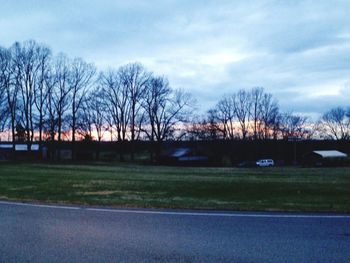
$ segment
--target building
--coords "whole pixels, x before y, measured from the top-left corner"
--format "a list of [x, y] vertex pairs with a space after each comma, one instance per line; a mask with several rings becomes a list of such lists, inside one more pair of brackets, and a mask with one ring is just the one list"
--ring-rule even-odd
[[304, 165], [319, 166], [342, 166], [346, 164], [346, 161], [348, 156], [344, 153], [337, 150], [318, 150], [310, 152], [304, 155]]
[[40, 149], [39, 144], [32, 144], [31, 147], [31, 151], [28, 151], [28, 145], [26, 144], [21, 143], [21, 144], [16, 143], [14, 149], [12, 143], [0, 143], [0, 161], [4, 161], [13, 160], [14, 158], [14, 153], [17, 159], [31, 160], [36, 159], [34, 160], [39, 160], [40, 156]]
[[161, 154], [160, 162], [164, 164], [170, 165], [191, 166], [205, 166], [209, 164], [209, 158], [206, 156], [197, 153], [197, 152], [190, 148], [185, 147], [181, 147], [179, 148], [171, 149], [166, 151]]

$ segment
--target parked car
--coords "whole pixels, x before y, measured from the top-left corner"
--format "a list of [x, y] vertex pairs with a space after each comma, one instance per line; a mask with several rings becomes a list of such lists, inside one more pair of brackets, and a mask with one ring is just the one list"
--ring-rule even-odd
[[257, 166], [262, 167], [268, 167], [273, 166], [275, 165], [273, 160], [271, 159], [261, 159], [257, 161], [256, 164]]

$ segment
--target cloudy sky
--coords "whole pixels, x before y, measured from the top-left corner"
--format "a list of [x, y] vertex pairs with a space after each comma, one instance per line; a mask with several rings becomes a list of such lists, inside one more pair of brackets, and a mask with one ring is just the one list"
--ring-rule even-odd
[[8, 47], [15, 41], [21, 41], [32, 39], [50, 46], [55, 53], [63, 52], [72, 57], [82, 57], [89, 62], [93, 62], [101, 70], [131, 62], [138, 61], [157, 74], [166, 75], [174, 88], [182, 88], [191, 92], [196, 98], [200, 107], [204, 111], [213, 106], [225, 94], [232, 93], [240, 89], [248, 89], [259, 86], [272, 93], [278, 100], [283, 111], [292, 111], [315, 116], [335, 106], [350, 106], [350, 1], [335, 1], [280, 0], [273, 1], [251, 0], [234, 1], [216, 0], [152, 0], [136, 1], [98, 0], [94, 1], [74, 0], [41, 1], [29, 0], [6, 1], [0, 0], [1, 13], [0, 20], [0, 45]]

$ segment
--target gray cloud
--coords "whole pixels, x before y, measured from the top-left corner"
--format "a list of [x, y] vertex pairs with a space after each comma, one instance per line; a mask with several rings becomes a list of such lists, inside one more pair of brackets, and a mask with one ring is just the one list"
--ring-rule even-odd
[[96, 63], [99, 68], [115, 67], [133, 61], [140, 61], [156, 73], [166, 75], [174, 87], [187, 89], [193, 93], [204, 111], [215, 104], [223, 95], [241, 89], [249, 89], [256, 86], [262, 86], [279, 100], [282, 110], [316, 114], [333, 105], [345, 105], [350, 95], [344, 85], [350, 81], [350, 20], [347, 13], [350, 8], [350, 1], [262, 1], [258, 0], [238, 1], [200, 1], [170, 0], [138, 1], [70, 1], [66, 0], [58, 1], [20, 0], [15, 3], [8, 1], [2, 1], [1, 6], [4, 11], [0, 19], [0, 45], [9, 46], [15, 41], [33, 39], [51, 46], [56, 53], [62, 51], [71, 56], [79, 56]]

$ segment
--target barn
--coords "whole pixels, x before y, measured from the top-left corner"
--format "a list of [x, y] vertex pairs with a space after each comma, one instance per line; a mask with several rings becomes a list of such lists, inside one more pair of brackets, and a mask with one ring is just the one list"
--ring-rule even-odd
[[203, 166], [208, 165], [208, 161], [209, 161], [208, 157], [201, 154], [198, 154], [198, 152], [193, 150], [193, 149], [186, 147], [178, 147], [180, 148], [171, 149], [164, 152], [161, 155], [160, 163], [170, 165], [191, 166]]
[[316, 150], [309, 153], [305, 154], [303, 160], [304, 158], [304, 165], [315, 166], [343, 166], [346, 164], [347, 154], [339, 151], [337, 150]]

